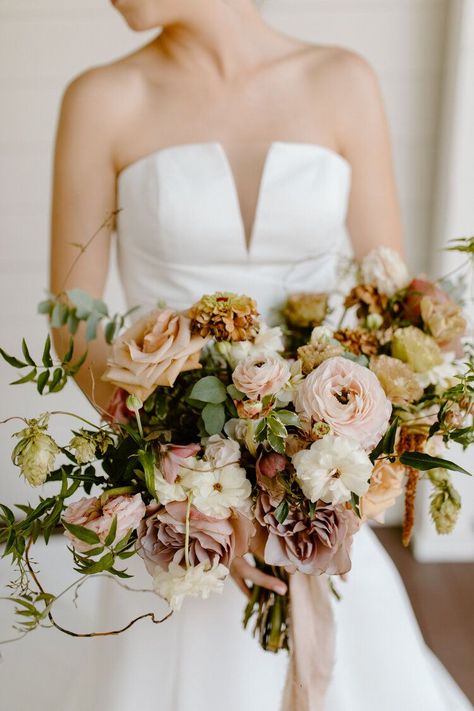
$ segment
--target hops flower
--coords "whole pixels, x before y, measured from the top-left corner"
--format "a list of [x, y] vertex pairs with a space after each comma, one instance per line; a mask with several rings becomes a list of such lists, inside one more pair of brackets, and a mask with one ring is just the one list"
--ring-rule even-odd
[[15, 447], [12, 454], [12, 462], [20, 468], [23, 475], [32, 486], [41, 486], [46, 480], [50, 472], [54, 469], [56, 457], [60, 453], [60, 449], [52, 437], [47, 432], [49, 415], [44, 415], [37, 419], [27, 420], [27, 427], [14, 435], [21, 440]]
[[335, 505], [349, 501], [352, 493], [362, 496], [368, 491], [370, 478], [372, 471], [372, 464], [366, 452], [359, 446], [357, 442], [349, 438], [328, 435], [313, 443], [309, 449], [301, 451], [294, 455], [292, 460], [296, 470], [297, 479], [306, 497], [313, 502], [320, 500]]
[[78, 464], [84, 464], [92, 461], [96, 459], [96, 450], [98, 449], [103, 455], [113, 441], [105, 432], [101, 431], [94, 433], [81, 429], [78, 434], [71, 439], [69, 446], [74, 452], [75, 457]]
[[253, 341], [259, 330], [258, 315], [256, 303], [253, 299], [244, 295], [240, 296], [229, 292], [218, 292], [211, 295], [205, 295], [195, 304], [191, 308], [188, 313], [191, 323], [191, 332], [204, 338], [211, 336], [217, 341]]
[[461, 498], [451, 482], [449, 475], [445, 469], [436, 469], [429, 472], [429, 478], [435, 486], [435, 490], [431, 497], [430, 510], [437, 532], [442, 535], [448, 534], [452, 532], [457, 522], [461, 508]]

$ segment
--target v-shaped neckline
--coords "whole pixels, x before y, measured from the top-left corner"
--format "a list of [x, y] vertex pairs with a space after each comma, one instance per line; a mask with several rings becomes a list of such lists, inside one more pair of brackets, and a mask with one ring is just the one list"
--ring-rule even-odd
[[258, 231], [268, 186], [271, 163], [277, 148], [307, 148], [314, 151], [318, 151], [330, 156], [344, 164], [350, 170], [350, 164], [343, 156], [333, 149], [322, 144], [291, 141], [273, 141], [268, 144], [265, 153], [256, 196], [254, 203], [255, 207], [253, 218], [250, 224], [250, 230], [247, 234], [235, 175], [227, 152], [223, 143], [219, 141], [203, 141], [203, 142], [175, 144], [157, 149], [130, 163], [118, 173], [116, 180], [120, 181], [128, 172], [149, 160], [156, 159], [161, 156], [174, 151], [181, 151], [206, 148], [215, 150], [220, 162], [229, 190], [228, 194], [232, 202], [239, 233], [239, 249], [248, 261], [254, 253], [255, 245], [258, 240]]
[[227, 176], [233, 201], [240, 228], [241, 238], [241, 242], [248, 258], [251, 256], [252, 250], [256, 235], [263, 200], [265, 195], [270, 163], [277, 142], [272, 142], [266, 147], [255, 198], [252, 202], [254, 206], [254, 210], [249, 223], [249, 232], [247, 233], [240, 195], [235, 174], [227, 151], [221, 142], [212, 143], [217, 149], [225, 166], [226, 178]]

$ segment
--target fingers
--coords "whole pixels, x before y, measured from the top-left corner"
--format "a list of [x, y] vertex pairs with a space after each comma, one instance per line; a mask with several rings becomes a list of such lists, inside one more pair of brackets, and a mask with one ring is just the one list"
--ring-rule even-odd
[[241, 590], [248, 596], [249, 592], [248, 586], [246, 585], [245, 580], [249, 580], [256, 585], [272, 591], [283, 596], [287, 591], [287, 586], [284, 582], [277, 578], [269, 575], [259, 570], [242, 558], [236, 558], [232, 565], [232, 575]]

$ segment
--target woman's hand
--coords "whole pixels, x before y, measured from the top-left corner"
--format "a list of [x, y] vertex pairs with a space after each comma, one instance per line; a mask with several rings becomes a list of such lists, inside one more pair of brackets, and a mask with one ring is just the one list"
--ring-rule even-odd
[[[250, 563], [244, 557], [235, 558], [230, 568], [232, 578], [244, 594], [249, 598], [251, 590], [246, 581], [267, 589], [281, 595], [287, 594], [287, 585], [280, 579], [265, 573], [258, 569]], [[257, 523], [255, 533], [250, 542], [250, 551], [262, 560], [264, 559], [264, 552], [267, 536], [265, 530]]]
[[251, 564], [245, 558], [239, 557], [232, 562], [230, 569], [232, 577], [242, 592], [249, 598], [252, 590], [247, 583], [248, 580], [253, 584], [267, 589], [281, 595], [287, 594], [287, 586], [282, 580], [264, 573]]

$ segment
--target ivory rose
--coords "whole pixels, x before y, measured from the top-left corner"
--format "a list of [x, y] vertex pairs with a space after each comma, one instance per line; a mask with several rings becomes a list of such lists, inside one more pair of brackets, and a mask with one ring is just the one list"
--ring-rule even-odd
[[[146, 512], [146, 508], [140, 494], [135, 495], [123, 495], [112, 497], [102, 506], [100, 500], [96, 497], [84, 497], [68, 506], [63, 516], [64, 522], [84, 527], [96, 533], [103, 544], [110, 530], [114, 517], [118, 518], [115, 541], [120, 541], [128, 531], [137, 529]], [[82, 553], [94, 548], [97, 544], [88, 544], [78, 539], [66, 529], [65, 534], [71, 541], [74, 548]]]
[[377, 444], [388, 427], [392, 406], [376, 376], [367, 368], [344, 357], [336, 356], [325, 361], [309, 374], [299, 386], [296, 393], [295, 404], [296, 411], [314, 419], [326, 422], [335, 434], [346, 436], [355, 440], [366, 450], [371, 450]]
[[396, 500], [403, 490], [403, 483], [405, 472], [405, 468], [397, 462], [393, 463], [386, 461], [379, 461], [374, 468], [368, 491], [360, 500], [360, 507], [361, 515], [365, 518], [372, 519], [380, 523], [384, 523], [385, 517], [385, 512], [395, 504]]
[[191, 333], [189, 318], [172, 310], [164, 309], [154, 311], [140, 319], [115, 341], [103, 380], [114, 384], [144, 401], [159, 386], [172, 386], [180, 372], [199, 368], [200, 351], [207, 340]]
[[255, 400], [269, 394], [276, 394], [285, 384], [289, 379], [291, 374], [289, 366], [287, 362], [277, 355], [267, 354], [257, 354], [239, 362], [233, 373], [233, 381], [238, 390], [247, 395], [250, 399]]

